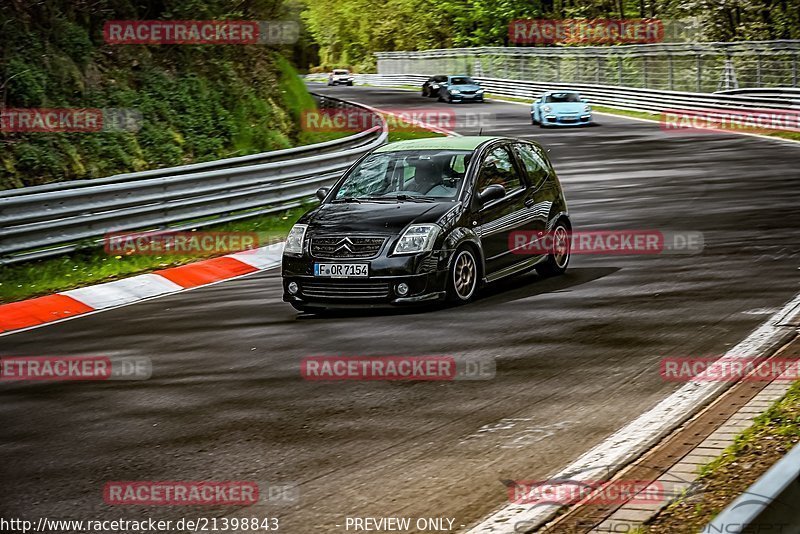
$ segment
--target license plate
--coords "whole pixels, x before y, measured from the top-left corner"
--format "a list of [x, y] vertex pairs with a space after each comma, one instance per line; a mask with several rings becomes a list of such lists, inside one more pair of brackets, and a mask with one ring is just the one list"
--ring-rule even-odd
[[320, 277], [345, 278], [349, 278], [368, 277], [368, 264], [323, 263], [314, 263], [314, 275]]

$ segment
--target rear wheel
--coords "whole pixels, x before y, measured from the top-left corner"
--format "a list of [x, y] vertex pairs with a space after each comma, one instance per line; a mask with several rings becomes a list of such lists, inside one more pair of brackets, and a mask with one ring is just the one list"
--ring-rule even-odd
[[474, 253], [468, 247], [464, 247], [457, 250], [451, 265], [448, 280], [447, 298], [452, 302], [459, 303], [465, 303], [470, 301], [473, 297], [477, 288], [479, 270], [477, 261]]
[[562, 218], [557, 223], [552, 232], [552, 248], [546, 260], [541, 264], [536, 266], [537, 272], [543, 276], [554, 276], [562, 274], [566, 271], [570, 259], [571, 245], [570, 228]]

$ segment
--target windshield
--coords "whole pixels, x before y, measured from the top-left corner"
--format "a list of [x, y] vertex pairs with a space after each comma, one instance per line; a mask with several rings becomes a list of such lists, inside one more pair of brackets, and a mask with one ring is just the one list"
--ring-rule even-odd
[[333, 73], [335, 75], [347, 75], [349, 71], [345, 70], [334, 70]]
[[471, 78], [467, 77], [454, 77], [452, 78], [451, 79], [451, 85], [474, 85], [475, 83]]
[[546, 97], [545, 101], [549, 103], [577, 102], [581, 102], [579, 95], [576, 93], [554, 93]]
[[335, 200], [356, 199], [402, 199], [455, 199], [459, 193], [472, 152], [457, 150], [424, 150], [422, 151], [404, 151], [377, 153], [367, 157], [350, 172], [335, 195]]

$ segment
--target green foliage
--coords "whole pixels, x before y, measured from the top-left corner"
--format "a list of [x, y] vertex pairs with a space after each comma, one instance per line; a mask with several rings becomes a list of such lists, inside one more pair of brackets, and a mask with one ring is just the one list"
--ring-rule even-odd
[[289, 147], [302, 140], [298, 120], [302, 109], [315, 105], [290, 64], [277, 51], [261, 45], [173, 45], [151, 46], [105, 44], [102, 31], [106, 20], [125, 19], [279, 19], [284, 13], [283, 0], [253, 0], [239, 5], [223, 0], [45, 0], [41, 2], [13, 2], [0, 8], [0, 105], [10, 108], [121, 108], [135, 110], [142, 118], [139, 131], [108, 131], [85, 133], [0, 133], [0, 188], [11, 188], [63, 180], [94, 178], [117, 173], [190, 163]]
[[702, 40], [719, 41], [769, 39], [800, 39], [800, 0], [738, 0], [734, 1], [704, 0], [681, 2], [674, 0], [442, 0], [434, 2], [423, 0], [389, 0], [379, 3], [366, 0], [304, 0], [306, 8], [302, 15], [311, 34], [320, 47], [320, 66], [326, 69], [350, 66], [362, 70], [375, 68], [372, 52], [437, 48], [491, 46], [508, 46], [508, 22], [520, 18], [658, 18], [667, 21], [692, 17], [699, 17]]

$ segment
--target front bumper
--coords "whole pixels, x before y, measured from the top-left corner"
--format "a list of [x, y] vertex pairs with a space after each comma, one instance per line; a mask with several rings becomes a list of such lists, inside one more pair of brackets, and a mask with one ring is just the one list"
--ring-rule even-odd
[[542, 123], [546, 125], [559, 126], [578, 126], [591, 124], [592, 120], [592, 116], [590, 112], [589, 114], [563, 116], [555, 115], [554, 114], [544, 115]]
[[[284, 255], [282, 264], [283, 300], [297, 305], [329, 308], [397, 306], [421, 303], [443, 299], [445, 295], [447, 279], [447, 251], [433, 251], [417, 255], [388, 257], [368, 259], [331, 260], [316, 258], [306, 255], [300, 257]], [[314, 263], [368, 263], [369, 276], [362, 278], [338, 278], [314, 276]], [[402, 282], [410, 288], [405, 295], [398, 294], [397, 287]], [[300, 287], [294, 295], [289, 292], [288, 286], [292, 281]]]
[[457, 95], [449, 94], [449, 98], [453, 101], [473, 101], [482, 102], [484, 99], [484, 94], [459, 94]]

